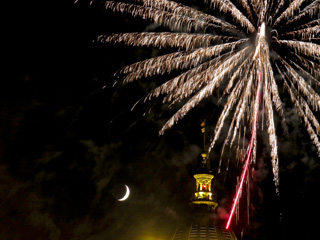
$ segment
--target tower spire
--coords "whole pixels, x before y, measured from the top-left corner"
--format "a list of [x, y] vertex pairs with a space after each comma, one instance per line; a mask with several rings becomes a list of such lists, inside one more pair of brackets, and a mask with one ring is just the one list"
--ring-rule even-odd
[[211, 172], [210, 167], [210, 162], [208, 160], [208, 145], [206, 143], [206, 125], [204, 120], [201, 124], [201, 131], [203, 135], [203, 152], [201, 154], [203, 160], [202, 161], [202, 166], [205, 170], [205, 168], [209, 171], [207, 172]]
[[202, 167], [199, 173], [195, 174], [194, 177], [196, 180], [196, 190], [194, 194], [194, 199], [193, 197], [192, 202], [195, 204], [199, 204], [206, 205], [210, 208], [214, 210], [217, 206], [219, 204], [215, 202], [213, 193], [212, 192], [211, 184], [212, 180], [214, 177], [211, 170], [210, 171], [210, 166], [208, 158], [208, 148], [206, 144], [205, 133], [206, 128], [205, 127], [205, 122], [201, 122], [201, 132], [203, 133], [204, 141], [204, 150], [202, 154], [201, 152], [202, 160]]

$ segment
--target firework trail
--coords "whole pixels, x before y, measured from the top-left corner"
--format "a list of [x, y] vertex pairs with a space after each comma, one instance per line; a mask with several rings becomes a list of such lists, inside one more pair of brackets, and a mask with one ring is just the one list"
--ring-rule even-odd
[[[183, 100], [188, 100], [165, 124], [160, 131], [161, 135], [176, 123], [201, 101], [225, 86], [223, 94], [227, 99], [217, 123], [208, 151], [211, 151], [225, 126], [226, 119], [231, 115], [231, 122], [224, 143], [222, 153], [226, 146], [232, 147], [237, 145], [236, 136], [240, 136], [243, 129], [252, 129], [252, 137], [247, 151], [248, 161], [254, 162], [256, 157], [256, 129], [257, 118], [260, 112], [266, 115], [267, 129], [271, 151], [271, 159], [275, 185], [279, 186], [278, 146], [274, 118], [274, 110], [279, 115], [284, 132], [288, 132], [278, 85], [285, 88], [299, 115], [304, 122], [311, 139], [320, 155], [320, 144], [319, 140], [320, 126], [314, 114], [320, 107], [320, 97], [314, 89], [319, 86], [320, 72], [320, 0], [203, 0], [208, 10], [203, 12], [174, 1], [164, 0], [135, 0], [135, 4], [110, 1], [103, 2], [104, 8], [115, 12], [128, 13], [135, 17], [146, 19], [167, 28], [170, 32], [145, 32], [121, 33], [98, 36], [97, 41], [105, 43], [123, 43], [133, 46], [150, 46], [160, 48], [178, 48], [177, 52], [151, 58], [122, 68], [117, 74], [124, 75], [121, 83], [129, 83], [141, 78], [179, 70], [184, 72], [160, 85], [149, 93], [146, 100], [164, 95], [164, 101], [172, 105]], [[262, 104], [255, 107], [259, 98], [260, 87], [261, 91]]]

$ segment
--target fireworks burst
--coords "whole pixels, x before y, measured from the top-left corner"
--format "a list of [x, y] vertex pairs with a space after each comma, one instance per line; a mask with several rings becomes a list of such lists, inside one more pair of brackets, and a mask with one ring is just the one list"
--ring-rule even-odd
[[[150, 92], [145, 99], [149, 99], [163, 95], [164, 101], [172, 105], [183, 100], [188, 100], [165, 124], [160, 131], [161, 135], [182, 118], [201, 101], [223, 87], [223, 94], [227, 99], [216, 125], [209, 149], [211, 150], [219, 138], [227, 118], [231, 115], [231, 121], [221, 154], [227, 146], [231, 147], [238, 145], [236, 139], [244, 129], [255, 129], [259, 111], [266, 115], [267, 129], [271, 151], [271, 158], [275, 185], [279, 186], [278, 146], [274, 118], [274, 110], [280, 116], [283, 130], [287, 132], [284, 110], [278, 87], [284, 87], [304, 122], [311, 139], [320, 154], [320, 144], [319, 139], [320, 125], [314, 114], [320, 107], [320, 95], [313, 89], [319, 85], [320, 67], [320, 47], [319, 43], [320, 33], [320, 0], [203, 0], [207, 10], [203, 12], [174, 1], [164, 0], [135, 0], [136, 4], [110, 1], [104, 2], [104, 8], [116, 12], [128, 13], [135, 17], [147, 19], [167, 28], [170, 32], [121, 33], [99, 36], [97, 40], [101, 42], [123, 43], [134, 46], [151, 46], [159, 48], [178, 48], [177, 52], [155, 57], [125, 67], [116, 74], [124, 75], [121, 83], [129, 83], [141, 78], [161, 74], [175, 70], [182, 70], [181, 74], [167, 81]], [[255, 161], [256, 153], [256, 131], [252, 131], [252, 157], [250, 161]], [[262, 103], [256, 107], [260, 97], [260, 86]]]

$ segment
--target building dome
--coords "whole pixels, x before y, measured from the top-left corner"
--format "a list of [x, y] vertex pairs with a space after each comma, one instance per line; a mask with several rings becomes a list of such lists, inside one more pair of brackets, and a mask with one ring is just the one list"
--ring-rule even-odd
[[[216, 201], [216, 197], [212, 190], [211, 183], [214, 177], [210, 168], [210, 163], [208, 159], [208, 153], [206, 145], [204, 147], [204, 152], [201, 154], [203, 159], [202, 161], [202, 165], [197, 174], [193, 175], [196, 181], [196, 186], [194, 194], [192, 198], [193, 207], [194, 211], [192, 215], [192, 222], [188, 225], [180, 226], [175, 232], [171, 240], [236, 240], [237, 238], [233, 231], [230, 229], [226, 229], [225, 226], [216, 225], [214, 221], [213, 216], [214, 211], [218, 205]], [[202, 127], [202, 133], [205, 133], [205, 125], [203, 122]], [[205, 143], [205, 137], [204, 140]]]
[[211, 181], [214, 177], [210, 171], [205, 172], [201, 171], [204, 173], [199, 174], [195, 174], [194, 177], [196, 180], [196, 187], [192, 201], [193, 205], [192, 222], [187, 225], [181, 226], [176, 230], [171, 240], [237, 240], [236, 236], [231, 229], [226, 229], [225, 226], [215, 224], [213, 216], [214, 211], [218, 204], [216, 201], [215, 196], [212, 192], [211, 185]]
[[233, 231], [229, 229], [227, 231], [224, 226], [216, 226], [213, 224], [209, 224], [203, 225], [199, 223], [193, 223], [188, 226], [184, 227], [179, 227], [176, 231], [172, 239], [170, 240], [235, 240], [237, 239]]

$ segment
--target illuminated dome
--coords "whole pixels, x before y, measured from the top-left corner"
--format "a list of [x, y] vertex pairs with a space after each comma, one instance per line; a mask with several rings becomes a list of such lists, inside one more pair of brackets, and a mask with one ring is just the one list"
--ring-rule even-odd
[[193, 220], [191, 224], [184, 226], [179, 227], [174, 234], [171, 240], [237, 240], [236, 236], [231, 229], [225, 229], [225, 226], [217, 225], [214, 222], [213, 213], [218, 204], [216, 202], [215, 197], [211, 189], [211, 181], [214, 177], [209, 170], [208, 172], [194, 175], [196, 182], [196, 189], [192, 201], [194, 208], [194, 212], [192, 218]]
[[187, 227], [179, 227], [176, 231], [172, 239], [170, 240], [235, 240], [237, 239], [233, 231], [229, 229], [227, 230], [222, 226], [216, 226], [213, 224], [202, 225], [199, 223], [193, 223]]
[[174, 234], [171, 240], [235, 240], [237, 239], [234, 233], [231, 229], [225, 229], [225, 226], [215, 225], [214, 221], [213, 216], [214, 211], [218, 204], [216, 203], [211, 190], [211, 179], [213, 178], [213, 174], [207, 173], [205, 174], [197, 174], [194, 176], [196, 180], [196, 189], [192, 202], [194, 206], [194, 210], [193, 219], [192, 223], [188, 225], [179, 227]]
[[[207, 148], [205, 144], [204, 149], [204, 153], [201, 154], [203, 159], [202, 161], [202, 165], [197, 174], [193, 175], [196, 181], [196, 186], [194, 194], [192, 201], [194, 208], [194, 212], [192, 218], [192, 223], [184, 226], [180, 226], [175, 232], [171, 240], [237, 240], [236, 236], [231, 229], [225, 229], [225, 226], [217, 225], [214, 222], [213, 214], [218, 204], [216, 201], [216, 198], [212, 191], [211, 183], [214, 176], [210, 169], [210, 163], [208, 160]], [[202, 133], [205, 133], [205, 126], [203, 122], [202, 127]]]

